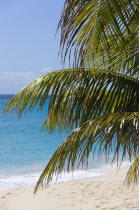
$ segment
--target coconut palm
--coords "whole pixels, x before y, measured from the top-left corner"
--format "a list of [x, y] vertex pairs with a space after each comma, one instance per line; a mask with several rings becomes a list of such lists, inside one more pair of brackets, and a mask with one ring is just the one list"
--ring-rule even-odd
[[73, 131], [63, 142], [55, 152], [42, 173], [36, 186], [35, 191], [41, 186], [51, 181], [54, 174], [58, 175], [63, 171], [69, 171], [80, 165], [87, 165], [90, 152], [95, 153], [97, 147], [98, 155], [105, 155], [108, 160], [110, 152], [113, 147], [115, 152], [112, 160], [118, 160], [121, 154], [121, 161], [127, 157], [131, 160], [134, 160], [127, 175], [128, 184], [133, 181], [137, 182], [139, 175], [139, 84], [139, 21], [139, 0], [66, 0], [63, 11], [57, 28], [61, 31], [60, 51], [63, 61], [69, 56], [69, 61], [72, 68], [54, 71], [41, 76], [33, 81], [24, 88], [6, 105], [5, 110], [7, 112], [12, 110], [17, 112], [19, 116], [23, 113], [31, 110], [37, 105], [39, 109], [42, 109], [50, 93], [49, 105], [47, 116], [42, 128], [52, 132], [57, 128], [63, 130], [73, 129]]

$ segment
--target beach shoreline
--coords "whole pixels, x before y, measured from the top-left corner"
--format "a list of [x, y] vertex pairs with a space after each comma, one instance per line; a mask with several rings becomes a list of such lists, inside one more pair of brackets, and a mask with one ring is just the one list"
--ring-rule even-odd
[[[122, 164], [118, 163], [118, 166], [117, 165], [116, 163], [112, 165], [110, 163], [108, 164], [103, 165], [97, 168], [89, 168], [85, 170], [86, 169], [78, 169], [68, 172], [62, 172], [58, 177], [54, 175], [51, 183], [53, 184], [54, 183], [69, 182], [70, 181], [79, 180], [91, 178], [104, 175], [105, 173], [105, 172], [109, 171], [120, 166], [120, 168], [127, 167], [131, 166], [131, 162], [127, 161], [123, 161], [123, 163]], [[3, 190], [15, 188], [20, 186], [24, 187], [25, 186], [34, 186], [37, 182], [41, 174], [41, 171], [35, 172], [30, 172], [24, 171], [24, 173], [18, 174], [0, 174], [0, 190]]]
[[74, 209], [90, 210], [101, 209], [105, 210], [114, 209], [132, 209], [139, 210], [139, 185], [133, 186], [135, 185], [127, 186], [124, 182], [129, 167], [124, 167], [117, 171], [119, 169], [111, 169], [103, 172], [106, 175], [96, 177], [79, 180], [75, 180], [67, 182], [63, 182], [54, 184], [51, 184], [48, 188], [44, 189], [39, 189], [35, 195], [33, 194], [34, 186], [28, 187], [17, 187], [12, 189], [4, 190], [0, 190], [0, 209], [3, 210], [53, 210], [57, 209], [62, 210]]

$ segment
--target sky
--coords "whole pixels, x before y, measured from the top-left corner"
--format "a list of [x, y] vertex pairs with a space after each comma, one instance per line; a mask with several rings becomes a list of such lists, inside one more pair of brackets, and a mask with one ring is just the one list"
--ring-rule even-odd
[[58, 22], [64, 5], [64, 0], [0, 0], [0, 94], [15, 94], [27, 84], [31, 81], [37, 77], [50, 71], [51, 71], [63, 68], [63, 65], [61, 64], [60, 57], [58, 57], [60, 35], [58, 34], [55, 36], [56, 31]]

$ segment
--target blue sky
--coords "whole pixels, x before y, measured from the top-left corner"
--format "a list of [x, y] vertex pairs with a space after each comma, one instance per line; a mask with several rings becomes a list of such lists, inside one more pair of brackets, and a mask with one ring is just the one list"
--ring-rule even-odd
[[28, 83], [35, 78], [47, 72], [58, 69], [62, 68], [64, 66], [60, 62], [60, 57], [58, 57], [59, 43], [59, 33], [55, 38], [55, 33], [57, 28], [57, 24], [61, 13], [63, 8], [64, 0], [6, 0], [4, 1], [0, 0], [0, 94], [12, 93], [16, 93]]

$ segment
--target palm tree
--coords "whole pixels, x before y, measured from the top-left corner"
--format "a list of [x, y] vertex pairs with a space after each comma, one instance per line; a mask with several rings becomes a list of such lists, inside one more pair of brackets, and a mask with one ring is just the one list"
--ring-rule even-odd
[[19, 116], [26, 111], [31, 110], [37, 105], [41, 110], [51, 92], [48, 113], [45, 121], [43, 125], [43, 129], [48, 129], [52, 132], [58, 127], [59, 131], [69, 129], [74, 129], [72, 133], [67, 137], [55, 152], [42, 173], [36, 185], [35, 193], [38, 187], [50, 182], [54, 174], [58, 175], [64, 170], [69, 171], [80, 165], [87, 164], [90, 152], [95, 153], [96, 146], [99, 148], [98, 155], [105, 154], [107, 160], [109, 158], [109, 154], [114, 144], [114, 152], [113, 161], [118, 159], [122, 153], [121, 161], [127, 157], [134, 160], [128, 172], [127, 177], [128, 184], [133, 181], [137, 182], [139, 175], [139, 78], [139, 0], [65, 0], [64, 8], [57, 28], [61, 31], [60, 51], [63, 61], [69, 56], [69, 61], [72, 68], [54, 71], [41, 76], [33, 81], [24, 88], [6, 105], [5, 110], [7, 112], [12, 110], [16, 111]]

